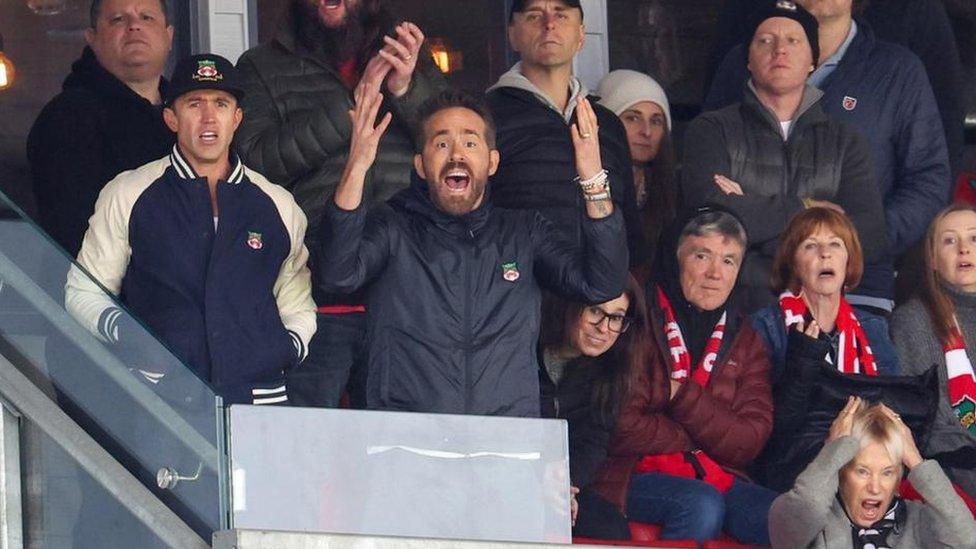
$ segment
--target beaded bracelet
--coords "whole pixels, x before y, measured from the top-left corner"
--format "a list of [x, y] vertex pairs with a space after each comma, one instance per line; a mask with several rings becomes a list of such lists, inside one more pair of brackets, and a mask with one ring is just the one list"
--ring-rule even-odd
[[602, 169], [597, 174], [585, 180], [581, 180], [578, 176], [576, 180], [580, 186], [585, 192], [597, 186], [601, 183], [605, 184], [608, 176], [606, 170]]
[[610, 195], [609, 190], [605, 190], [598, 193], [592, 194], [584, 193], [583, 196], [584, 200], [592, 202], [600, 201], [609, 199]]

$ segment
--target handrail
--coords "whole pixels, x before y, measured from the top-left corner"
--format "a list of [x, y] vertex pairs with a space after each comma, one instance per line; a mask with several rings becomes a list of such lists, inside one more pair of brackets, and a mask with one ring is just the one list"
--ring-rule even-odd
[[61, 447], [97, 482], [134, 516], [170, 547], [208, 549], [208, 544], [95, 441], [11, 363], [4, 357], [0, 357], [0, 395], [16, 408], [19, 413], [35, 424]]
[[76, 321], [5, 254], [0, 250], [0, 280], [15, 289], [87, 356], [127, 393], [145, 407], [146, 411], [198, 456], [208, 469], [216, 472], [219, 468], [219, 453], [216, 447], [196, 430], [165, 401], [130, 374], [125, 366], [86, 331]]

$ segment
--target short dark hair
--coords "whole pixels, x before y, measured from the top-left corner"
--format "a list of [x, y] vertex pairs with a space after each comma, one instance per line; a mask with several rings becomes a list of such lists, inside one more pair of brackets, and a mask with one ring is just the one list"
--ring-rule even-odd
[[428, 99], [421, 107], [419, 113], [419, 131], [415, 140], [418, 150], [422, 149], [426, 140], [426, 125], [430, 118], [439, 112], [451, 108], [464, 108], [472, 111], [481, 117], [485, 124], [485, 141], [492, 150], [496, 145], [496, 127], [492, 116], [484, 100], [465, 91], [454, 89], [446, 89]]
[[[89, 14], [90, 16], [90, 25], [92, 29], [96, 28], [97, 21], [101, 13], [102, 5], [105, 0], [92, 0]], [[169, 24], [169, 20], [167, 0], [158, 0], [160, 6], [164, 16], [164, 22]]]
[[741, 222], [732, 214], [723, 210], [706, 209], [706, 210], [692, 218], [685, 224], [678, 238], [677, 245], [678, 250], [688, 236], [704, 237], [714, 233], [724, 237], [729, 238], [741, 245], [744, 252], [748, 245], [747, 233]]

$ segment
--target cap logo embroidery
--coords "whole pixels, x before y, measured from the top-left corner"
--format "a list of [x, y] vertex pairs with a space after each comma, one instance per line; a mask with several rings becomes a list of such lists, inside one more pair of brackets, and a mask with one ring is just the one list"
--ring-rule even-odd
[[797, 11], [797, 7], [795, 3], [791, 1], [787, 0], [779, 0], [776, 4], [776, 8], [782, 10], [793, 11], [793, 12]]
[[219, 82], [225, 77], [219, 72], [214, 61], [208, 60], [199, 60], [196, 73], [192, 75], [192, 79], [199, 81]]
[[255, 250], [259, 250], [263, 248], [262, 235], [261, 233], [248, 231], [248, 237], [246, 243], [249, 247]]
[[845, 96], [842, 102], [842, 106], [845, 110], [849, 111], [853, 111], [857, 104], [858, 99], [853, 97]]
[[502, 275], [503, 279], [509, 282], [514, 282], [519, 279], [520, 273], [516, 262], [509, 263], [502, 264]]

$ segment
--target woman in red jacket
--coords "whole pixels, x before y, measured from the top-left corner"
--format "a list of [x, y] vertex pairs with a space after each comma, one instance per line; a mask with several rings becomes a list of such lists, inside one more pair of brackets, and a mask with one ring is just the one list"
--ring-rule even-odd
[[663, 525], [661, 539], [714, 539], [724, 530], [740, 542], [768, 545], [767, 514], [776, 493], [745, 480], [740, 473], [759, 453], [771, 431], [773, 410], [768, 374], [770, 364], [763, 343], [744, 315], [735, 305], [732, 296], [747, 242], [743, 225], [728, 211], [713, 207], [700, 208], [679, 219], [661, 239], [654, 280], [647, 288], [651, 335], [648, 361], [635, 371], [631, 396], [623, 407], [596, 488], [632, 520]]

